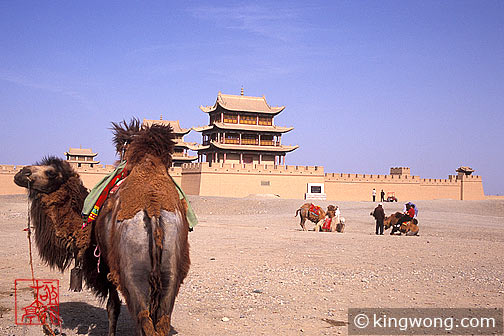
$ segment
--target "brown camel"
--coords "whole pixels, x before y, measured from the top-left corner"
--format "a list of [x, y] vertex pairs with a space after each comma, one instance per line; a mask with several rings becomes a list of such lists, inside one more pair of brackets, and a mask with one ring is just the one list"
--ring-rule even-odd
[[[111, 194], [103, 205], [95, 223], [81, 230], [82, 221], [80, 214], [86, 192], [78, 175], [66, 162], [55, 158], [49, 158], [36, 165], [23, 168], [15, 177], [16, 184], [29, 188], [29, 197], [32, 201], [30, 216], [35, 227], [35, 239], [40, 255], [50, 266], [57, 267], [62, 271], [66, 269], [74, 256], [81, 256], [82, 273], [88, 287], [102, 300], [108, 296], [107, 309], [109, 320], [109, 335], [114, 335], [120, 310], [119, 290], [123, 296], [131, 315], [136, 322], [136, 333], [142, 335], [168, 335], [170, 331], [171, 314], [180, 285], [186, 276], [189, 268], [188, 226], [185, 201], [180, 200], [175, 186], [168, 173], [173, 149], [173, 134], [171, 128], [163, 126], [140, 127], [137, 119], [129, 123], [112, 124], [115, 132], [114, 142], [119, 153], [124, 153], [129, 174], [123, 181], [118, 190]], [[92, 255], [94, 251], [100, 255], [99, 260]]]
[[311, 203], [305, 203], [296, 211], [295, 218], [299, 212], [300, 220], [300, 224], [303, 230], [303, 231], [307, 231], [305, 224], [307, 219], [312, 222], [316, 224], [323, 220], [326, 215], [325, 211], [319, 206], [316, 206]]
[[412, 221], [408, 221], [401, 224], [398, 228], [396, 224], [397, 224], [399, 220], [403, 215], [401, 212], [397, 212], [389, 216], [385, 217], [384, 222], [384, 229], [386, 230], [392, 227], [391, 234], [392, 236], [395, 232], [399, 232], [399, 236], [403, 233], [408, 236], [418, 235], [419, 232], [418, 221], [417, 219], [413, 219]]

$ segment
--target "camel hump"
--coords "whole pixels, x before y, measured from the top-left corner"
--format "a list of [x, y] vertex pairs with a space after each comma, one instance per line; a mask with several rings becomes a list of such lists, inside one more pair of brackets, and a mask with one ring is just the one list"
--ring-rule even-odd
[[149, 216], [160, 216], [161, 210], [174, 211], [179, 208], [183, 208], [175, 186], [164, 166], [157, 164], [153, 164], [150, 162], [145, 162], [134, 167], [128, 176], [121, 185], [119, 195], [121, 201], [121, 205], [118, 215], [118, 220], [128, 219], [134, 217], [139, 211], [146, 210]]

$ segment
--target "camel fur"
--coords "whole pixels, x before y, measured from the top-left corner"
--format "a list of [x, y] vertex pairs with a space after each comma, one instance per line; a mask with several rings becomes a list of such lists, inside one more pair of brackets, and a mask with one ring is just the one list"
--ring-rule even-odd
[[400, 212], [397, 212], [389, 216], [385, 217], [384, 222], [384, 229], [386, 230], [392, 227], [391, 235], [395, 234], [397, 231], [399, 235], [404, 234], [407, 236], [417, 236], [419, 232], [418, 221], [417, 219], [413, 219], [413, 220], [402, 223], [398, 229], [397, 225], [398, 221], [404, 215]]
[[298, 209], [296, 211], [295, 218], [299, 213], [300, 219], [300, 227], [301, 225], [303, 231], [307, 231], [307, 229], [305, 225], [306, 220], [308, 220], [316, 224], [324, 220], [326, 214], [324, 210], [322, 208], [318, 207], [316, 209], [317, 212], [318, 213], [314, 214], [309, 211], [311, 206], [312, 206], [312, 203], [305, 203]]
[[[120, 309], [119, 290], [125, 299], [129, 311], [136, 323], [136, 332], [140, 335], [168, 335], [171, 328], [171, 315], [180, 286], [188, 272], [190, 263], [186, 211], [187, 204], [180, 200], [174, 183], [168, 174], [174, 142], [171, 127], [156, 125], [141, 128], [137, 119], [113, 125], [117, 152], [124, 155], [129, 173], [115, 193], [111, 194], [103, 205], [95, 223], [82, 230], [80, 213], [87, 192], [75, 171], [66, 162], [52, 157], [37, 165], [25, 167], [14, 178], [18, 185], [29, 188], [29, 194], [32, 204], [30, 215], [34, 224], [37, 246], [42, 257], [50, 266], [65, 270], [75, 254], [80, 255], [82, 260], [82, 272], [87, 285], [102, 300], [108, 297], [107, 306], [109, 321], [109, 336], [114, 336]], [[100, 254], [99, 272], [98, 259], [92, 255], [95, 248]]]

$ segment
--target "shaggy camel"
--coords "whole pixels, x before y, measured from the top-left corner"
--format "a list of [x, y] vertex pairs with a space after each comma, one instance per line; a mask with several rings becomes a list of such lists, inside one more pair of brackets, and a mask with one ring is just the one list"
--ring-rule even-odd
[[403, 233], [408, 236], [418, 235], [419, 231], [418, 223], [417, 219], [413, 219], [412, 221], [408, 221], [403, 223], [399, 227], [395, 226], [403, 215], [401, 212], [397, 212], [389, 216], [385, 217], [384, 222], [384, 229], [386, 230], [392, 227], [391, 234], [392, 236], [395, 232], [399, 232], [399, 236]]
[[[37, 165], [24, 167], [15, 177], [16, 184], [29, 188], [29, 197], [32, 202], [30, 215], [35, 228], [36, 245], [43, 260], [51, 266], [64, 271], [75, 257], [88, 287], [99, 297], [105, 299], [108, 295], [107, 308], [109, 320], [109, 336], [114, 335], [120, 310], [119, 290], [125, 299], [131, 315], [136, 322], [136, 332], [141, 335], [168, 335], [170, 331], [171, 314], [180, 285], [186, 276], [190, 265], [186, 211], [187, 205], [184, 200], [180, 200], [175, 186], [168, 173], [173, 149], [173, 134], [171, 128], [164, 126], [139, 127], [139, 121], [135, 119], [129, 123], [113, 124], [117, 153], [124, 153], [128, 175], [117, 190], [109, 196], [103, 205], [96, 221], [82, 229], [81, 212], [86, 192], [77, 173], [64, 161], [54, 158], [47, 158]], [[98, 260], [92, 255], [96, 250], [100, 256]]]

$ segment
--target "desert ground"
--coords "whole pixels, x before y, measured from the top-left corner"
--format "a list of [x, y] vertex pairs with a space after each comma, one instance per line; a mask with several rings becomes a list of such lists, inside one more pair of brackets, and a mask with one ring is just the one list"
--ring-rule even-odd
[[[504, 307], [504, 200], [466, 201], [440, 200], [415, 202], [419, 208], [420, 237], [390, 236], [388, 230], [382, 237], [374, 234], [374, 220], [369, 214], [377, 204], [370, 202], [352, 202], [320, 201], [315, 203], [324, 207], [331, 204], [339, 205], [347, 223], [345, 233], [302, 232], [294, 213], [304, 200], [283, 200], [258, 195], [239, 199], [211, 197], [189, 197], [200, 222], [190, 236], [192, 266], [177, 298], [172, 323], [177, 335], [324, 335], [347, 334], [347, 308], [362, 307], [462, 307]], [[30, 277], [28, 245], [25, 229], [27, 222], [27, 201], [24, 195], [0, 196], [0, 335], [42, 335], [40, 326], [15, 326], [14, 280]], [[34, 249], [35, 278], [60, 279], [60, 313], [64, 323], [58, 332], [68, 335], [106, 335], [108, 322], [105, 307], [86, 290], [80, 293], [68, 292], [69, 274], [51, 270], [40, 262]], [[133, 335], [129, 314], [123, 303], [117, 335]], [[386, 215], [402, 209], [402, 203], [384, 203]]]

